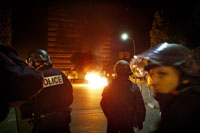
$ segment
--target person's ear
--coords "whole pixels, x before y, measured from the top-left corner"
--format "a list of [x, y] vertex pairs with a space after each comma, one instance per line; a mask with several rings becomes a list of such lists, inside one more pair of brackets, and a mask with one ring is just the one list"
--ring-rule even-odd
[[182, 81], [182, 84], [187, 84], [191, 81], [186, 79]]

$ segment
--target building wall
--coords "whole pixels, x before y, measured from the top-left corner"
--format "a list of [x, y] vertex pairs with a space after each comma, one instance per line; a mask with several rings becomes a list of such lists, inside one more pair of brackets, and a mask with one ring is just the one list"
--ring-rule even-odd
[[70, 60], [73, 54], [77, 53], [77, 46], [80, 40], [80, 35], [79, 31], [80, 29], [79, 22], [74, 18], [70, 16], [69, 12], [68, 12], [64, 10], [60, 10], [59, 8], [55, 8], [51, 7], [48, 10], [48, 45], [47, 50], [51, 58], [51, 60], [53, 63], [54, 67], [60, 69], [64, 71], [68, 71], [72, 70], [75, 66]]
[[72, 9], [65, 8], [65, 6], [50, 6], [48, 9], [48, 45], [47, 50], [49, 53], [51, 57], [51, 59], [54, 65], [54, 67], [62, 70], [68, 73], [73, 70], [76, 66], [71, 60], [71, 58], [74, 54], [79, 53], [84, 53], [91, 52], [95, 55], [97, 60], [97, 64], [103, 69], [105, 69], [105, 70], [109, 68], [111, 58], [110, 57], [110, 45], [111, 37], [109, 37], [109, 34], [94, 37], [95, 31], [96, 30], [91, 28], [91, 25], [95, 25], [95, 20], [90, 18], [90, 14], [87, 14], [87, 10], [79, 13], [74, 14]]

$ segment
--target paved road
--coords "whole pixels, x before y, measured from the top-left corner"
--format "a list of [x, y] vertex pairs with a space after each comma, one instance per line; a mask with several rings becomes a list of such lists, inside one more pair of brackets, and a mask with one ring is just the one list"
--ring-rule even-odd
[[[74, 84], [74, 102], [72, 105], [73, 110], [72, 114], [72, 118], [71, 129], [72, 133], [105, 133], [106, 131], [106, 119], [101, 109], [99, 104], [101, 97], [102, 89], [94, 90], [92, 90], [84, 86], [76, 84], [75, 86]], [[154, 124], [159, 118], [159, 111], [146, 106], [146, 119], [144, 123], [144, 127], [143, 130], [137, 132], [140, 133], [148, 133], [150, 128], [151, 130], [154, 128]], [[144, 83], [140, 82], [138, 84], [141, 89], [143, 97], [145, 102], [149, 102], [157, 106], [157, 102], [153, 99], [152, 95], [152, 91], [150, 91], [148, 87], [146, 87]]]
[[[75, 84], [73, 85], [74, 89], [74, 101], [72, 105], [73, 110], [72, 113], [71, 132], [74, 133], [105, 133], [106, 131], [106, 119], [101, 109], [99, 104], [101, 97], [102, 89], [92, 90], [82, 84]], [[142, 130], [137, 133], [148, 133], [150, 128], [152, 129], [153, 128], [153, 124], [159, 117], [159, 111], [146, 106], [146, 119], [145, 121], [143, 130]], [[14, 109], [12, 109], [9, 117], [4, 122], [0, 124], [0, 133], [16, 133], [16, 125]], [[138, 84], [142, 91], [142, 94], [145, 102], [150, 102], [156, 105], [157, 105], [156, 101], [152, 98], [152, 90], [150, 95], [149, 91], [150, 93], [149, 88], [144, 85], [144, 83], [140, 82]], [[30, 130], [27, 129], [28, 124], [26, 125], [22, 125], [22, 129], [21, 132], [28, 133]]]
[[73, 110], [72, 113], [72, 118], [71, 129], [72, 133], [104, 133], [106, 130], [106, 119], [100, 107], [99, 103], [101, 98], [102, 88], [95, 90], [90, 89], [87, 87], [80, 85], [74, 85], [74, 102], [72, 105]]

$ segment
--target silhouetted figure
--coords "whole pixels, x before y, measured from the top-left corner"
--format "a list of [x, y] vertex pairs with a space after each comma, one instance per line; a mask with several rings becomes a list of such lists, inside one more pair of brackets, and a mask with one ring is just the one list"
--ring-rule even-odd
[[158, 129], [154, 132], [159, 133], [167, 133], [200, 132], [199, 124], [200, 116], [200, 67], [193, 56], [191, 51], [186, 47], [182, 45], [178, 44], [168, 43], [162, 43], [137, 56], [133, 60], [142, 70], [146, 70], [148, 72], [148, 76], [147, 80], [149, 85], [154, 89], [155, 95], [156, 100], [159, 102], [161, 114], [161, 120], [158, 126]]
[[30, 99], [35, 95], [39, 93], [39, 92], [43, 87], [43, 77], [42, 73], [38, 72], [37, 72], [31, 68], [23, 61], [21, 59], [17, 53], [16, 50], [9, 46], [7, 46], [0, 44], [0, 69], [1, 73], [0, 80], [1, 84], [0, 103], [1, 107], [0, 108], [0, 122], [4, 120], [7, 116], [11, 107], [14, 107], [20, 105], [24, 103], [29, 99]]
[[30, 54], [30, 55], [27, 59], [27, 61], [32, 67], [41, 72], [43, 72], [45, 81], [45, 85], [43, 91], [33, 99], [27, 103], [21, 106], [20, 110], [21, 108], [22, 119], [30, 117], [32, 117], [33, 128], [33, 132], [42, 133], [46, 132], [51, 133], [69, 133], [70, 131], [71, 113], [71, 109], [69, 106], [72, 104], [73, 100], [73, 93], [72, 86], [70, 82], [63, 72], [57, 69], [53, 68], [48, 53], [44, 50], [38, 49]]
[[132, 73], [130, 69], [129, 64], [126, 60], [121, 60], [116, 63], [116, 64], [114, 68], [117, 75], [116, 79], [113, 80], [108, 86], [104, 88], [102, 95], [102, 99], [100, 103], [100, 104], [107, 119], [107, 133], [119, 133], [117, 132], [126, 133], [133, 133], [134, 131], [134, 127], [139, 129], [140, 131], [143, 127], [143, 121], [145, 120], [145, 116], [146, 112], [143, 99], [140, 90], [136, 84], [132, 83], [129, 79], [129, 77]]

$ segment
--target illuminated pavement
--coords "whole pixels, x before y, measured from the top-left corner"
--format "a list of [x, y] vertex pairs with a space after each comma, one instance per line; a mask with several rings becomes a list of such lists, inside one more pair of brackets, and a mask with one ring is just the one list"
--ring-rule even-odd
[[[101, 99], [101, 97], [102, 89], [93, 90], [88, 88], [89, 87], [79, 84], [74, 84], [74, 101], [72, 105], [73, 110], [72, 113], [72, 118], [71, 129], [72, 133], [105, 133], [106, 131], [106, 119], [100, 107], [99, 103]], [[146, 106], [146, 119], [144, 125], [143, 130], [137, 132], [140, 133], [148, 133], [149, 129], [153, 129], [153, 124], [159, 117], [159, 111]], [[146, 102], [150, 102], [157, 106], [158, 106], [156, 101], [152, 98], [152, 90], [150, 94], [149, 88], [144, 85], [145, 84], [141, 82], [137, 84], [140, 86], [138, 87], [142, 88], [142, 94], [145, 101]]]
[[[74, 93], [73, 91], [74, 97], [74, 101], [72, 105], [73, 110], [72, 113], [71, 132], [74, 133], [105, 133], [106, 131], [106, 119], [101, 109], [99, 104], [101, 97], [102, 89], [92, 90], [90, 89], [86, 86], [79, 84], [75, 84], [73, 85], [74, 89]], [[153, 128], [153, 124], [159, 117], [159, 111], [146, 106], [146, 118], [143, 129], [137, 133], [148, 133], [150, 128], [152, 129]], [[4, 122], [0, 124], [0, 133], [16, 133], [16, 124], [14, 111], [13, 108], [8, 118]], [[156, 105], [157, 105], [156, 101], [149, 94], [149, 89], [142, 82], [138, 83], [139, 87], [142, 88], [142, 94], [145, 101], [146, 102], [150, 102]], [[28, 123], [27, 125], [22, 124], [21, 126], [27, 128], [23, 128], [22, 127], [21, 132], [25, 133], [29, 133], [31, 131], [28, 127]]]
[[94, 90], [90, 89], [86, 86], [80, 85], [74, 85], [74, 101], [72, 105], [73, 110], [72, 113], [72, 118], [71, 129], [72, 133], [104, 133], [106, 129], [106, 119], [101, 109], [99, 104], [101, 97], [102, 89], [98, 89]]

